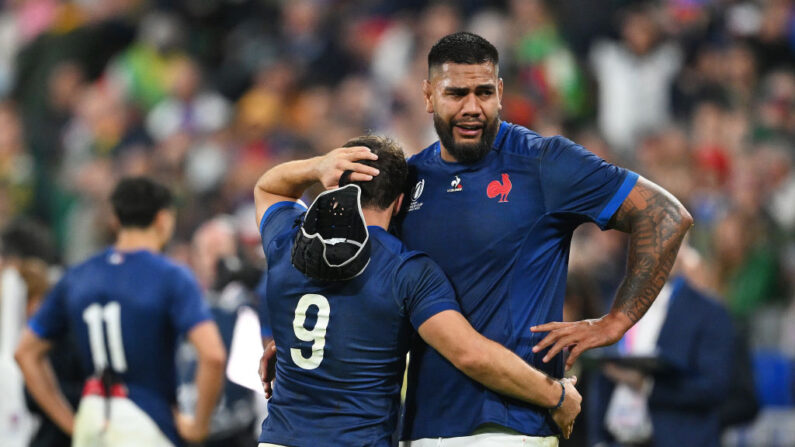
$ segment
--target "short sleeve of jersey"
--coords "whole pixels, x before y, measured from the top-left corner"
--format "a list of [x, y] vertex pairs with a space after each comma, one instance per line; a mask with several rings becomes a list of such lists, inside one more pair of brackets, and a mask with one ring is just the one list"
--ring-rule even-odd
[[445, 310], [455, 310], [460, 312], [460, 306], [456, 300], [454, 290], [439, 266], [426, 255], [418, 255], [405, 260], [397, 269], [396, 274], [395, 291], [403, 306], [405, 312], [414, 328], [418, 329], [427, 319]]
[[66, 306], [67, 276], [64, 276], [47, 295], [38, 311], [30, 320], [28, 325], [33, 332], [41, 338], [48, 339], [52, 339], [62, 335], [66, 332], [68, 325], [68, 318]]
[[610, 164], [584, 148], [563, 137], [552, 137], [547, 143], [540, 161], [540, 175], [546, 208], [552, 212], [573, 214], [594, 222], [603, 229], [627, 197], [637, 181], [639, 175], [626, 169]]
[[170, 317], [174, 326], [180, 334], [185, 334], [198, 324], [204, 321], [212, 319], [212, 315], [208, 306], [202, 297], [202, 293], [199, 285], [191, 273], [184, 268], [177, 268], [173, 278], [174, 284], [173, 288], [171, 305], [169, 311]]
[[299, 202], [287, 201], [282, 201], [272, 205], [267, 209], [260, 222], [260, 233], [262, 240], [262, 245], [267, 256], [267, 247], [274, 238], [284, 231], [292, 227], [296, 220], [302, 213], [306, 211], [306, 207]]
[[260, 323], [261, 333], [261, 337], [273, 337], [272, 332], [266, 298], [267, 282], [267, 270], [263, 275], [258, 284], [255, 291], [258, 300], [257, 305], [258, 315]]

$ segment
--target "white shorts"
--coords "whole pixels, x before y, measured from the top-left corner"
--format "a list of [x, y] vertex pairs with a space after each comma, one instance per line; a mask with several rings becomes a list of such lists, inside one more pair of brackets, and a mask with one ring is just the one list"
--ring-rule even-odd
[[417, 440], [400, 442], [400, 447], [510, 447], [558, 447], [558, 438], [553, 436], [545, 437], [491, 433], [484, 433], [482, 434], [450, 438], [425, 438]]
[[72, 447], [174, 447], [172, 443], [162, 432], [155, 422], [144, 412], [129, 399], [121, 397], [110, 397], [110, 420], [106, 420], [106, 398], [94, 395], [87, 395], [82, 398], [75, 417], [74, 431], [72, 441]]

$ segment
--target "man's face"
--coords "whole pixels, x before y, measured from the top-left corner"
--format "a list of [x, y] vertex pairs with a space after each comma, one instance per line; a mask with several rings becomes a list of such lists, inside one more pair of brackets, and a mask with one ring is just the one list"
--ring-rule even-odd
[[466, 64], [446, 63], [432, 69], [430, 79], [424, 82], [423, 87], [426, 104], [426, 110], [434, 115], [434, 125], [443, 147], [443, 156], [446, 160], [469, 164], [477, 162], [485, 156], [491, 148], [498, 131], [499, 117], [503, 87], [502, 79], [498, 78], [497, 67], [489, 62], [480, 64]]

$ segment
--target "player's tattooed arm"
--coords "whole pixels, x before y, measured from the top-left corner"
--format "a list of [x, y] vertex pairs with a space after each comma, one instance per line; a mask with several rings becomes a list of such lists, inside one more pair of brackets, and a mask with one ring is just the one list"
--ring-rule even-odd
[[612, 311], [626, 315], [633, 324], [639, 320], [650, 306], [666, 282], [684, 237], [694, 221], [679, 201], [661, 187], [641, 177], [630, 194], [608, 223], [608, 227], [630, 233], [630, 242], [627, 265], [627, 273], [617, 292]]
[[679, 201], [661, 187], [641, 177], [623, 203], [608, 223], [608, 227], [631, 234], [626, 275], [618, 291], [611, 311], [602, 318], [572, 322], [552, 322], [532, 327], [531, 332], [549, 332], [532, 350], [537, 353], [549, 347], [542, 360], [546, 363], [565, 348], [570, 346], [570, 353], [565, 365], [569, 369], [582, 352], [591, 348], [608, 345], [617, 342], [629, 328], [643, 316], [665, 283], [685, 234], [692, 225], [693, 219]]

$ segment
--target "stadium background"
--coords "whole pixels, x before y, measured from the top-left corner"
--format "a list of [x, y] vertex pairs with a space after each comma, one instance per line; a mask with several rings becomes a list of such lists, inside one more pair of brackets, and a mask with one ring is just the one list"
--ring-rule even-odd
[[[35, 257], [54, 267], [72, 265], [112, 241], [111, 215], [106, 198], [122, 175], [150, 174], [176, 191], [179, 215], [176, 236], [167, 253], [194, 269], [221, 321], [252, 298], [263, 260], [254, 218], [251, 190], [259, 175], [277, 162], [324, 153], [365, 131], [394, 136], [411, 155], [435, 140], [431, 119], [424, 111], [420, 87], [426, 73], [426, 52], [439, 37], [459, 29], [479, 33], [498, 46], [505, 88], [503, 118], [546, 135], [564, 134], [606, 159], [635, 170], [671, 191], [687, 206], [697, 222], [688, 240], [703, 260], [690, 278], [726, 304], [750, 349], [757, 397], [763, 409], [751, 425], [733, 428], [724, 441], [730, 445], [795, 445], [793, 366], [795, 346], [795, 2], [788, 0], [665, 0], [641, 3], [624, 0], [387, 1], [161, 0], [5, 0], [0, 11], [0, 228], [4, 229], [4, 258], [25, 255], [21, 269], [33, 300], [46, 288], [47, 269]], [[566, 318], [597, 317], [607, 308], [623, 272], [627, 238], [586, 224], [577, 231], [572, 247]], [[584, 425], [577, 426], [579, 438], [569, 445], [584, 445]], [[250, 401], [238, 409], [250, 416]]]

